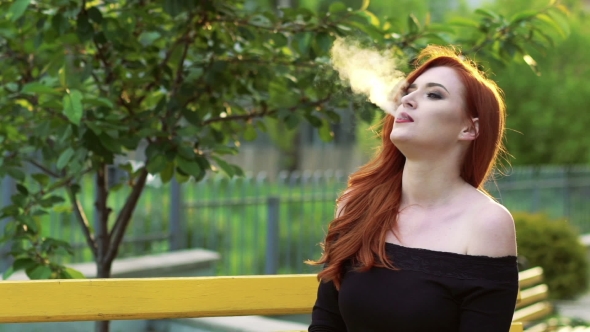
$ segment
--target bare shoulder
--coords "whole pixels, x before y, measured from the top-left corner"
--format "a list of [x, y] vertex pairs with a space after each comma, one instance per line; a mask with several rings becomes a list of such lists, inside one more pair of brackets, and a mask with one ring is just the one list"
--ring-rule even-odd
[[502, 205], [496, 202], [483, 194], [475, 208], [473, 217], [470, 221], [468, 247], [468, 254], [473, 255], [479, 255], [495, 257], [510, 256], [516, 256], [517, 252], [516, 243], [516, 235], [514, 221], [509, 211]]

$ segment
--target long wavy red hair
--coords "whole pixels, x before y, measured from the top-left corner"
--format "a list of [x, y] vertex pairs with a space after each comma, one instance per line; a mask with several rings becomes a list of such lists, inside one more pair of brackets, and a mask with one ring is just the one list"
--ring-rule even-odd
[[[351, 263], [356, 271], [366, 271], [375, 266], [395, 269], [393, 262], [387, 258], [385, 251], [385, 241], [386, 233], [393, 228], [400, 208], [402, 173], [405, 162], [405, 157], [390, 140], [390, 134], [393, 127], [394, 117], [387, 114], [383, 120], [380, 134], [382, 143], [374, 158], [350, 176], [347, 188], [336, 202], [345, 206], [341, 213], [329, 224], [327, 235], [322, 245], [324, 250], [320, 260], [308, 262], [314, 265], [324, 264], [325, 268], [317, 276], [323, 281], [333, 281], [339, 290], [346, 263]], [[505, 106], [500, 88], [470, 61], [465, 59], [452, 49], [438, 46], [429, 46], [420, 53], [415, 63], [417, 67], [405, 80], [410, 84], [423, 73], [430, 68], [443, 66], [453, 68], [460, 78], [464, 86], [465, 111], [467, 116], [479, 118], [479, 135], [468, 148], [461, 170], [461, 177], [475, 188], [481, 189], [496, 165], [499, 154], [504, 152], [503, 137], [505, 122]]]

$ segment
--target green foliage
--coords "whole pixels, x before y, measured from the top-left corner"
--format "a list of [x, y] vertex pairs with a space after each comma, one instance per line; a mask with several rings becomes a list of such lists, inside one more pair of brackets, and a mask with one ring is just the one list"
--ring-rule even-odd
[[[11, 205], [1, 209], [0, 218], [10, 218], [3, 240], [13, 240], [12, 256], [29, 263], [19, 266], [36, 278], [74, 276], [56, 264], [53, 255], [61, 248], [68, 252], [67, 244], [40, 236], [36, 218], [63, 200], [60, 190], [64, 190], [101, 272], [107, 271], [117, 252], [149, 174], [158, 175], [165, 183], [174, 178], [180, 182], [202, 180], [207, 172], [220, 170], [231, 176], [242, 174], [240, 168], [224, 161], [224, 155], [236, 153], [242, 138], [253, 139], [267, 116], [294, 128], [303, 120], [313, 125], [325, 141], [333, 138], [329, 123], [336, 121], [333, 110], [353, 104], [362, 119], [371, 121], [376, 108], [340, 85], [337, 75], [329, 66], [329, 51], [334, 38], [349, 36], [370, 45], [388, 48], [401, 58], [411, 59], [419, 49], [430, 43], [465, 45], [464, 49], [507, 61], [526, 55], [525, 46], [534, 40], [526, 37], [536, 31], [547, 31], [551, 43], [551, 31], [564, 28], [553, 16], [542, 20], [547, 11], [560, 10], [553, 7], [512, 19], [484, 11], [469, 29], [471, 34], [458, 33], [453, 26], [423, 22], [412, 16], [401, 21], [381, 19], [367, 10], [368, 0], [351, 9], [342, 4], [332, 3], [326, 12], [316, 13], [304, 8], [285, 8], [279, 11], [256, 10], [239, 0], [209, 1], [156, 0], [96, 1], [38, 1], [16, 0], [0, 2], [0, 117], [0, 177], [13, 177], [19, 186]], [[92, 226], [80, 202], [79, 183], [87, 173], [96, 178], [96, 219]], [[122, 186], [131, 188], [122, 208], [115, 212], [107, 203], [109, 194]], [[127, 175], [109, 185], [108, 167], [120, 168]], [[143, 162], [139, 166], [125, 161], [132, 153]], [[25, 165], [34, 168], [35, 172], [23, 172]]]
[[539, 80], [533, 72], [517, 66], [509, 66], [494, 77], [505, 92], [508, 112], [507, 125], [510, 129], [507, 133], [507, 148], [515, 158], [513, 164], [519, 165], [536, 164], [587, 164], [590, 160], [590, 139], [587, 134], [587, 125], [590, 121], [590, 113], [585, 111], [590, 105], [587, 97], [590, 93], [590, 87], [587, 83], [587, 79], [590, 75], [590, 65], [587, 61], [587, 51], [590, 46], [590, 23], [581, 19], [572, 23], [572, 32], [569, 38], [555, 47], [555, 51], [539, 56], [538, 69], [542, 73]]
[[519, 255], [525, 258], [529, 267], [540, 266], [544, 269], [545, 281], [549, 287], [550, 297], [557, 299], [569, 299], [581, 294], [588, 288], [589, 280], [589, 264], [586, 249], [579, 241], [579, 234], [564, 220], [552, 220], [543, 214], [514, 213], [516, 228]]

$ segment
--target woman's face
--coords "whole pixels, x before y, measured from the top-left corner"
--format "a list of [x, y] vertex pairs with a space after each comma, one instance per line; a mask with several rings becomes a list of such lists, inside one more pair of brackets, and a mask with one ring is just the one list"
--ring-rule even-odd
[[[473, 126], [464, 109], [464, 86], [454, 69], [447, 67], [434, 67], [427, 70], [421, 75], [406, 89], [394, 114], [395, 120], [390, 139], [405, 154], [406, 149], [415, 147], [428, 150], [443, 151], [457, 145], [459, 141], [472, 140], [477, 136], [477, 125]], [[476, 125], [478, 119], [474, 119]]]

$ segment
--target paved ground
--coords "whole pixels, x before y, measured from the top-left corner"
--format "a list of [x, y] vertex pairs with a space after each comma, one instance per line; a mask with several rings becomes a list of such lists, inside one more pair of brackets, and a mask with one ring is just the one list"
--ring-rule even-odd
[[579, 318], [584, 320], [590, 322], [590, 293], [587, 294], [578, 299], [574, 301], [563, 301], [555, 302], [555, 306], [559, 314], [567, 317], [574, 318]]

